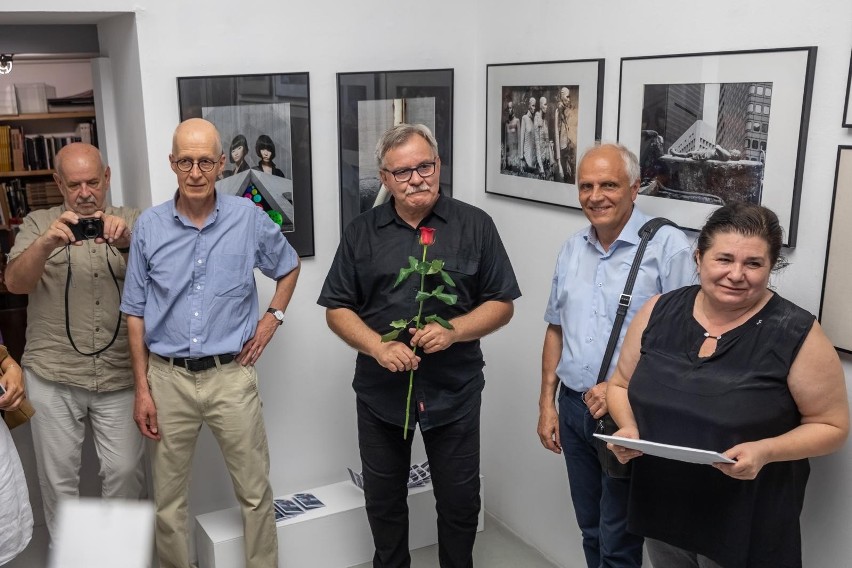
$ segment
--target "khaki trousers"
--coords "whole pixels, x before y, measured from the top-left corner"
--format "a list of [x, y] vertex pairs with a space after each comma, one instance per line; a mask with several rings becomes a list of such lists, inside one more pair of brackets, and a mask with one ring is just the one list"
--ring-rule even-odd
[[24, 373], [28, 397], [36, 411], [31, 421], [34, 448], [47, 528], [51, 536], [55, 537], [58, 504], [61, 499], [76, 499], [79, 495], [81, 458], [85, 432], [84, 418], [88, 417], [92, 428], [94, 445], [98, 456], [103, 497], [136, 500], [142, 496], [144, 481], [143, 455], [144, 441], [133, 420], [134, 394], [133, 388], [101, 393], [45, 379], [26, 367]]
[[157, 413], [160, 441], [153, 443], [152, 463], [156, 511], [156, 545], [161, 568], [189, 568], [187, 505], [189, 476], [196, 442], [202, 423], [206, 423], [218, 442], [230, 474], [243, 519], [247, 568], [277, 568], [278, 544], [269, 477], [269, 453], [255, 369], [234, 362], [197, 372], [188, 371], [153, 354], [149, 357], [148, 380]]

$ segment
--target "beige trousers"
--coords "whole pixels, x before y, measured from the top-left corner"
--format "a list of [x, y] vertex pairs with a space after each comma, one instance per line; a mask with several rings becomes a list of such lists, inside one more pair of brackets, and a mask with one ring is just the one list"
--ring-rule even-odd
[[218, 442], [230, 474], [243, 519], [247, 568], [277, 568], [278, 544], [269, 476], [269, 453], [255, 369], [234, 362], [197, 372], [188, 371], [152, 354], [149, 359], [148, 380], [157, 413], [160, 441], [153, 443], [152, 464], [156, 510], [156, 542], [160, 568], [189, 568], [187, 513], [188, 484], [194, 449], [202, 423], [206, 423]]

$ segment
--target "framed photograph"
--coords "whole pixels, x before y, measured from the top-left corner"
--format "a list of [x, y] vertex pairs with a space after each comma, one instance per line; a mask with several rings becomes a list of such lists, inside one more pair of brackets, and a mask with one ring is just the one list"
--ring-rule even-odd
[[849, 73], [847, 81], [847, 88], [845, 100], [844, 112], [843, 127], [852, 128], [852, 56], [850, 56], [850, 64]]
[[848, 221], [852, 213], [852, 146], [840, 146], [838, 149], [833, 200], [830, 221], [822, 294], [819, 315], [820, 322], [825, 332], [837, 349], [852, 354], [852, 296], [848, 292], [849, 283], [852, 278], [852, 226]]
[[622, 58], [621, 65], [618, 129], [618, 140], [639, 155], [641, 174], [640, 195], [637, 202], [646, 214], [665, 216], [685, 228], [699, 230], [711, 212], [728, 201], [749, 201], [769, 207], [778, 215], [784, 229], [787, 247], [795, 245], [817, 47], [798, 48]]
[[453, 69], [432, 70], [338, 73], [338, 107], [341, 229], [361, 213], [384, 201], [384, 192], [380, 195], [381, 182], [375, 156], [376, 143], [383, 132], [399, 123], [420, 123], [429, 127], [437, 139], [441, 164], [440, 193], [452, 196]]
[[576, 185], [577, 156], [600, 138], [604, 72], [604, 59], [487, 65], [486, 124], [486, 192], [580, 209]]
[[290, 243], [301, 257], [314, 256], [314, 232], [312, 190], [309, 73], [184, 77], [177, 79], [181, 121], [195, 117], [207, 119], [216, 126], [220, 134], [226, 158], [226, 166], [216, 185], [217, 191], [245, 197], [263, 209], [281, 228]]

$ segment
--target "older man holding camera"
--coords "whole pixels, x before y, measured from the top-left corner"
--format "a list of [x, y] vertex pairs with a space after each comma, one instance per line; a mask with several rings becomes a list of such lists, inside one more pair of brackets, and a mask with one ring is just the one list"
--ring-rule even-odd
[[85, 432], [84, 417], [90, 420], [100, 464], [103, 497], [139, 499], [143, 483], [141, 460], [144, 445], [133, 420], [134, 395], [125, 321], [119, 310], [120, 294], [124, 281], [131, 228], [140, 212], [135, 209], [105, 205], [111, 174], [95, 146], [74, 142], [56, 154], [54, 178], [64, 198], [64, 204], [50, 209], [33, 211], [23, 220], [4, 275], [7, 287], [12, 293], [29, 294], [26, 345], [22, 360], [27, 391], [36, 413], [31, 422], [37, 464], [47, 526], [54, 537], [58, 499], [78, 496], [81, 450]]

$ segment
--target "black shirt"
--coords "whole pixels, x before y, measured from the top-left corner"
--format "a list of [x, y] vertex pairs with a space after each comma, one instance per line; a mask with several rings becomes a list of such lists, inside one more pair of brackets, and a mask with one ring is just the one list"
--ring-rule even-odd
[[[416, 273], [397, 287], [392, 287], [401, 268], [409, 266], [409, 256], [419, 260], [423, 257], [418, 230], [411, 227], [397, 215], [392, 200], [359, 216], [347, 226], [317, 303], [327, 308], [346, 308], [352, 310], [372, 329], [382, 335], [392, 330], [390, 322], [413, 317], [418, 313], [415, 298], [421, 281]], [[424, 303], [423, 316], [436, 314], [447, 320], [467, 313], [486, 301], [511, 301], [521, 295], [510, 261], [492, 219], [479, 208], [440, 195], [432, 211], [419, 225], [435, 228], [435, 243], [428, 248], [427, 260], [442, 259], [456, 286], [444, 292], [458, 294], [458, 302], [453, 307], [431, 297]], [[411, 415], [418, 418], [422, 430], [449, 423], [459, 418], [479, 402], [479, 395], [484, 385], [482, 370], [484, 364], [479, 340], [452, 344], [447, 350], [429, 354], [417, 353], [422, 359], [414, 375]], [[404, 425], [409, 372], [390, 372], [369, 355], [358, 353], [353, 386], [358, 397], [382, 420], [400, 426]], [[430, 291], [442, 283], [438, 275], [427, 276], [425, 290]], [[398, 340], [408, 342], [412, 336], [405, 329]]]

